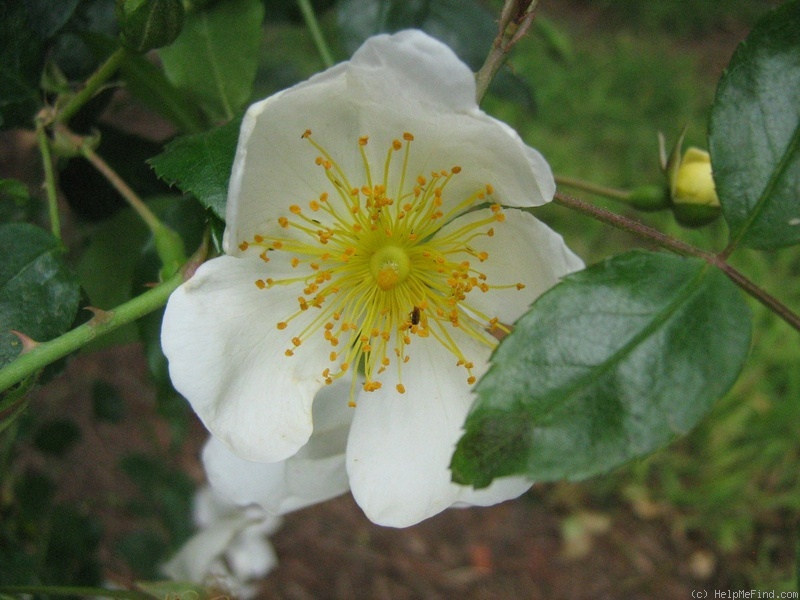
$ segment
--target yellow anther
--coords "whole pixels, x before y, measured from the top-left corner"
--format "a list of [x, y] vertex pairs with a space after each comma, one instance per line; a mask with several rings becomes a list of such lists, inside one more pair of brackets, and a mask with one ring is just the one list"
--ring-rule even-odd
[[247, 241], [243, 241], [240, 245], [239, 243], [239, 249], [242, 251], [246, 251], [249, 247], [249, 245]]
[[396, 389], [398, 393], [403, 394], [406, 392], [405, 388], [402, 383], [398, 383], [396, 386]]
[[364, 146], [367, 145], [368, 141], [368, 136], [363, 136], [358, 139], [358, 142], [360, 146]]
[[292, 357], [294, 354], [293, 350], [289, 349], [287, 349], [284, 354], [288, 357]]
[[452, 167], [451, 171], [453, 174], [457, 174], [461, 172], [461, 170], [462, 170], [460, 166], [455, 166], [453, 167]]
[[255, 281], [255, 285], [260, 289], [265, 289], [267, 285], [265, 281], [260, 279], [259, 279]]
[[301, 134], [301, 138], [305, 139], [311, 136], [312, 133], [310, 129], [306, 129], [302, 135]]
[[414, 136], [412, 134], [408, 132], [404, 132], [403, 135], [403, 139], [407, 141], [412, 141], [414, 140]]
[[396, 151], [400, 150], [402, 147], [402, 142], [399, 140], [395, 139], [392, 143], [392, 148]]

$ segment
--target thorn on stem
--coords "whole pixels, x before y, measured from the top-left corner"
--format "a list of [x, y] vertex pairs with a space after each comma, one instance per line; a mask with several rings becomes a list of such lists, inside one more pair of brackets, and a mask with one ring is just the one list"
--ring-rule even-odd
[[84, 309], [92, 312], [94, 316], [88, 321], [88, 325], [95, 326], [100, 325], [108, 322], [114, 315], [114, 311], [108, 311], [87, 305]]
[[20, 341], [22, 345], [22, 350], [20, 354], [21, 355], [31, 351], [40, 344], [25, 334], [16, 330], [10, 330], [10, 334], [11, 333], [17, 336]]

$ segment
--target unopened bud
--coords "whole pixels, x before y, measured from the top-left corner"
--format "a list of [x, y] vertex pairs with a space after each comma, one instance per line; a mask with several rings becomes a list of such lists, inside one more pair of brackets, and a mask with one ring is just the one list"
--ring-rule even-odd
[[708, 152], [690, 146], [684, 154], [674, 179], [671, 183], [673, 202], [684, 204], [696, 204], [714, 207], [721, 206], [716, 192], [712, 174], [710, 157]]
[[702, 226], [714, 220], [720, 215], [721, 209], [712, 174], [710, 157], [708, 152], [690, 146], [685, 152], [671, 182], [671, 192], [675, 217], [682, 224], [689, 226]]
[[184, 8], [182, 0], [117, 0], [116, 6], [117, 16], [121, 30], [121, 40], [123, 45], [134, 52], [141, 53], [168, 45], [176, 39], [181, 30], [184, 20]]

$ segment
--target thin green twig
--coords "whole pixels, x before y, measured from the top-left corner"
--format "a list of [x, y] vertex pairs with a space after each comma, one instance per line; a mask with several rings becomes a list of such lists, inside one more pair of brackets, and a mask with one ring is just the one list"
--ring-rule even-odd
[[126, 48], [120, 47], [110, 55], [108, 59], [98, 68], [86, 82], [86, 84], [57, 112], [56, 121], [62, 123], [68, 123], [70, 118], [87, 102], [91, 99], [100, 88], [118, 69], [126, 55]]
[[50, 146], [44, 123], [38, 119], [36, 127], [36, 134], [40, 153], [43, 165], [45, 177], [45, 189], [47, 198], [50, 222], [52, 235], [61, 241], [61, 232], [60, 217], [56, 187], [55, 177]]
[[332, 67], [335, 63], [331, 51], [323, 35], [317, 18], [310, 0], [297, 0], [297, 3], [302, 13], [303, 17], [322, 60], [326, 67]]
[[557, 184], [566, 186], [603, 196], [624, 201], [628, 200], [630, 196], [630, 192], [596, 184], [575, 178], [563, 176], [554, 176], [555, 180]]

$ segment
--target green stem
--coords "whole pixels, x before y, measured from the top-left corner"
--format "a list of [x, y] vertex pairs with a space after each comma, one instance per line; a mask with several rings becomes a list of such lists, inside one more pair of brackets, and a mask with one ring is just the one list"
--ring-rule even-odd
[[638, 222], [557, 191], [554, 200], [556, 204], [578, 211], [599, 221], [630, 233], [654, 243], [661, 247], [682, 255], [696, 257], [719, 269], [740, 288], [757, 300], [800, 333], [800, 316], [756, 284], [728, 263], [724, 254], [715, 254], [707, 252]]
[[45, 188], [47, 197], [51, 230], [54, 237], [61, 240], [61, 230], [54, 170], [48, 137], [43, 122], [39, 121], [36, 127], [36, 132], [39, 149], [42, 159], [45, 177]]
[[43, 586], [2, 586], [0, 589], [0, 594], [28, 595], [33, 594], [43, 594], [67, 596], [88, 596], [107, 597], [134, 600], [153, 600], [153, 596], [144, 592], [129, 590], [111, 589], [95, 587]]
[[600, 185], [575, 178], [563, 176], [554, 176], [555, 180], [557, 184], [567, 186], [610, 198], [626, 201], [630, 197], [630, 192]]
[[334, 60], [322, 32], [312, 6], [310, 0], [296, 0], [301, 11], [306, 24], [311, 34], [312, 38], [323, 61], [326, 67], [330, 67], [335, 64]]
[[169, 296], [184, 280], [184, 274], [178, 273], [166, 281], [110, 311], [99, 311], [91, 320], [51, 341], [40, 343], [32, 349], [22, 354], [0, 370], [0, 392], [4, 391], [53, 362], [81, 348], [94, 339], [135, 320], [159, 308], [165, 304]]
[[67, 123], [82, 106], [93, 97], [98, 90], [117, 70], [125, 57], [127, 51], [122, 46], [112, 53], [109, 57], [87, 81], [83, 88], [73, 96], [69, 100], [59, 112], [55, 121], [62, 123]]

